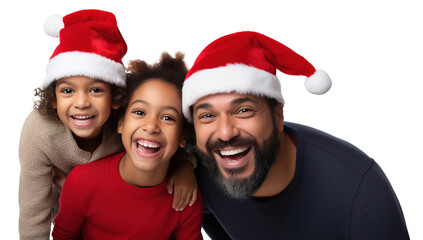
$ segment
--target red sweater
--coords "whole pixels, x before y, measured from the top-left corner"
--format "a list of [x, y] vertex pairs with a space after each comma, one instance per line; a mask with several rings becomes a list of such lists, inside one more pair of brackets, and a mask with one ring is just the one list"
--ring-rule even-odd
[[118, 165], [123, 153], [119, 153], [101, 160], [75, 167], [69, 175], [63, 188], [60, 200], [60, 210], [54, 221], [55, 223], [52, 235], [54, 239], [102, 239], [168, 239], [173, 232], [175, 239], [202, 239], [201, 232], [202, 210], [203, 204], [200, 192], [196, 202], [192, 207], [187, 206], [182, 212], [178, 212], [171, 208], [173, 197], [166, 191], [166, 181], [157, 186], [148, 188], [140, 188], [129, 185], [121, 179], [118, 169]]

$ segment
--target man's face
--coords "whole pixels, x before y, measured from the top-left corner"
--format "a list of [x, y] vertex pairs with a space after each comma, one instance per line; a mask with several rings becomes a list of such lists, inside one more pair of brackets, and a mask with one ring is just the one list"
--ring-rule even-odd
[[217, 176], [217, 181], [226, 192], [231, 196], [235, 198], [246, 198], [255, 192], [262, 184], [271, 166], [275, 162], [279, 147], [279, 134], [282, 129], [283, 116], [273, 117], [266, 101], [263, 97], [259, 97], [246, 94], [227, 93], [207, 96], [196, 102], [193, 106], [193, 120], [196, 133], [196, 139], [198, 151], [203, 160], [203, 164], [211, 171], [211, 174]]

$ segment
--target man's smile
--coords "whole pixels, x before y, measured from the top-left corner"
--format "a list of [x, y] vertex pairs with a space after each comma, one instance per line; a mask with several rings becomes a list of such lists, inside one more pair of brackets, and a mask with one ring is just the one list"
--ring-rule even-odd
[[242, 167], [247, 164], [252, 147], [248, 146], [243, 146], [241, 147], [232, 147], [228, 148], [218, 149], [214, 151], [215, 155], [217, 155], [216, 158], [221, 164], [223, 168], [231, 169], [238, 168]]

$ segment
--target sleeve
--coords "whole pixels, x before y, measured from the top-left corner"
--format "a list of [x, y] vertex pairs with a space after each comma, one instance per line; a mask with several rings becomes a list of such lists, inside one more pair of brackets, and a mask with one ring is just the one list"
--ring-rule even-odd
[[201, 225], [203, 213], [203, 201], [200, 189], [199, 189], [197, 200], [192, 207], [186, 207], [182, 213], [182, 218], [179, 224], [174, 233], [176, 240], [199, 240], [203, 239], [201, 232]]
[[43, 142], [41, 137], [37, 135], [37, 131], [34, 131], [34, 127], [31, 119], [27, 119], [22, 129], [19, 146], [20, 173], [19, 188], [19, 205], [20, 209], [19, 218], [19, 231], [21, 240], [26, 239], [49, 239], [52, 216], [53, 199], [52, 184], [51, 162], [42, 149]]
[[204, 207], [202, 226], [205, 231], [210, 238], [212, 239], [227, 240], [232, 240], [217, 220], [214, 215], [205, 208]]
[[351, 240], [368, 239], [401, 240], [409, 239], [409, 237], [405, 221], [399, 202], [387, 178], [377, 163], [373, 161], [372, 165], [363, 177], [361, 184], [356, 192], [352, 207], [350, 227]]
[[59, 212], [53, 221], [55, 222], [52, 234], [53, 238], [58, 240], [65, 239], [81, 239], [81, 234], [85, 218], [81, 197], [79, 189], [79, 167], [75, 167], [71, 172], [67, 178], [63, 187], [61, 196], [59, 201], [60, 205]]
[[178, 148], [178, 149], [172, 158], [173, 161], [187, 161], [192, 163], [194, 167], [195, 169], [197, 165], [197, 160], [195, 156], [193, 154], [186, 151], [182, 148]]

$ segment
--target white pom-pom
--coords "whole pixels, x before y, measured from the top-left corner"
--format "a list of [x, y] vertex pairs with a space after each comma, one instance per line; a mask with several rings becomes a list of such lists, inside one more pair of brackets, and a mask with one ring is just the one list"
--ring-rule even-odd
[[319, 95], [326, 94], [324, 93], [328, 92], [332, 85], [332, 82], [329, 76], [325, 71], [321, 70], [317, 70], [314, 74], [309, 77], [305, 79], [305, 86], [307, 90], [311, 93]]
[[64, 27], [63, 18], [62, 16], [55, 14], [57, 15], [52, 15], [47, 18], [44, 23], [44, 31], [50, 36], [58, 38], [60, 35], [60, 30]]

